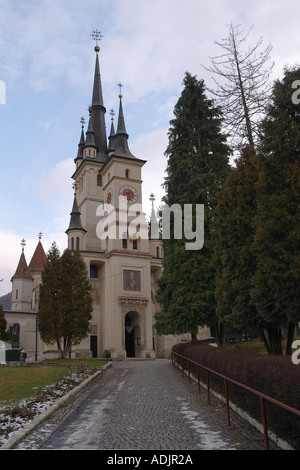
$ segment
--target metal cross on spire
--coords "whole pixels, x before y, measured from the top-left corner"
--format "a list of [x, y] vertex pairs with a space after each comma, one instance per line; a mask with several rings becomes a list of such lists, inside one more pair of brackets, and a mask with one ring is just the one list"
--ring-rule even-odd
[[120, 90], [119, 98], [122, 98], [122, 88], [124, 85], [120, 82], [116, 85], [119, 86]]
[[99, 41], [104, 37], [101, 32], [96, 29], [97, 30], [92, 31], [91, 38], [92, 36], [92, 39], [96, 41], [96, 45], [98, 45], [98, 41]]
[[95, 51], [98, 53], [100, 49], [98, 42], [102, 40], [103, 36], [100, 31], [96, 30], [92, 31], [91, 38], [96, 41]]
[[24, 248], [26, 245], [26, 241], [24, 238], [21, 240], [22, 252], [24, 252]]
[[115, 112], [112, 108], [110, 111], [111, 119], [113, 122], [114, 118]]
[[152, 203], [152, 208], [154, 205], [155, 197], [153, 193], [151, 193], [149, 199]]
[[81, 123], [83, 129], [84, 127], [85, 121], [84, 117], [81, 117], [80, 121]]

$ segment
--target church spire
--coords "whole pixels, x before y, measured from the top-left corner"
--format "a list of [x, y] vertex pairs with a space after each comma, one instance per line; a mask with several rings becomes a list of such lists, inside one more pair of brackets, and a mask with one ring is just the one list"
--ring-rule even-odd
[[91, 113], [92, 107], [89, 108], [90, 114], [89, 123], [87, 132], [86, 133], [86, 140], [84, 145], [83, 148], [84, 157], [90, 157], [95, 158], [96, 156], [96, 150], [97, 148], [95, 142], [95, 133], [93, 129], [93, 126]]
[[122, 102], [122, 98], [121, 87], [124, 86], [120, 83], [117, 85], [120, 87], [119, 100], [120, 98], [119, 107], [119, 111], [117, 131], [115, 138], [115, 150], [114, 154], [117, 156], [131, 158], [136, 158], [130, 151], [128, 145], [128, 135], [126, 131], [125, 121], [124, 116]]
[[106, 108], [104, 107], [103, 100], [101, 80], [99, 60], [99, 56], [100, 48], [98, 42], [103, 37], [100, 32], [100, 31], [96, 30], [91, 34], [92, 38], [96, 41], [96, 45], [94, 49], [96, 53], [96, 57], [94, 79], [92, 99], [91, 113], [91, 117], [93, 130], [95, 134], [95, 144], [98, 151], [96, 160], [103, 162], [105, 162], [107, 158], [106, 151], [107, 153], [107, 143], [105, 122], [105, 118]]
[[17, 268], [11, 280], [18, 279], [27, 279], [31, 280], [33, 279], [30, 273], [26, 260], [24, 252], [24, 247], [26, 246], [26, 242], [23, 237], [21, 241], [22, 251]]
[[78, 151], [76, 159], [75, 157], [75, 163], [78, 159], [79, 160], [83, 159], [83, 148], [85, 144], [84, 129], [85, 118], [84, 120], [83, 116], [80, 121], [81, 123], [81, 135], [80, 140], [78, 146]]
[[113, 152], [114, 154], [115, 146], [115, 136], [114, 119], [114, 115], [115, 113], [113, 109], [110, 110], [111, 120], [111, 127], [109, 139], [109, 144], [108, 151], [109, 157]]
[[81, 218], [81, 213], [79, 210], [76, 196], [76, 192], [74, 192], [74, 197], [72, 210], [70, 214], [70, 221], [69, 226], [65, 233], [69, 234], [67, 233], [72, 230], [86, 232], [82, 225]]

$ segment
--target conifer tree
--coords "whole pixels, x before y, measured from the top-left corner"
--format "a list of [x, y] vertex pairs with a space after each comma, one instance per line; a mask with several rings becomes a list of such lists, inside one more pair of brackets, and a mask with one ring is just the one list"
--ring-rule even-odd
[[300, 303], [299, 264], [300, 240], [300, 105], [292, 99], [294, 82], [300, 78], [300, 68], [285, 69], [283, 79], [275, 82], [272, 95], [272, 101], [261, 127], [262, 136], [258, 162], [259, 166], [259, 178], [257, 186], [257, 216], [255, 220], [255, 233], [254, 244], [257, 260], [257, 269], [253, 279], [253, 285], [252, 296], [260, 316], [268, 333], [269, 351], [276, 354], [281, 354], [281, 328], [288, 326], [289, 334], [287, 349], [287, 353], [291, 353], [291, 345], [295, 323], [299, 320]]
[[254, 229], [254, 219], [256, 215], [256, 186], [258, 175], [255, 151], [249, 146], [242, 151], [235, 165], [231, 170], [221, 190], [219, 198], [214, 232], [215, 246], [216, 286], [217, 315], [220, 321], [226, 323], [230, 326], [245, 333], [258, 332], [260, 324], [256, 308], [251, 299], [251, 281], [256, 269], [256, 259], [253, 251]]
[[91, 287], [88, 279], [86, 266], [78, 252], [71, 252], [66, 250], [61, 257], [59, 251], [54, 243], [49, 251], [47, 255], [47, 262], [42, 275], [42, 284], [40, 290], [40, 294], [38, 318], [39, 330], [43, 341], [47, 344], [56, 343], [61, 357], [69, 357], [72, 345], [78, 344], [87, 336], [91, 317], [92, 308]]
[[215, 215], [219, 190], [229, 170], [228, 159], [229, 149], [226, 143], [226, 136], [221, 133], [222, 118], [220, 109], [214, 106], [213, 102], [206, 97], [204, 82], [186, 72], [183, 83], [184, 89], [174, 109], [174, 119], [170, 122], [169, 137], [169, 144], [165, 154], [168, 159], [164, 186], [166, 190], [165, 202], [169, 208], [174, 204], [179, 204], [184, 215], [184, 204], [204, 204], [204, 245], [201, 250], [187, 251], [185, 247], [186, 238], [182, 233], [182, 240], [174, 237], [174, 224], [171, 228], [170, 239], [165, 239], [163, 233], [163, 245], [165, 256], [163, 264], [163, 274], [159, 281], [158, 300], [162, 310], [156, 317], [156, 328], [159, 334], [190, 332], [195, 339], [199, 326], [211, 326], [215, 321], [214, 272], [212, 261], [213, 250], [211, 237], [212, 221]]

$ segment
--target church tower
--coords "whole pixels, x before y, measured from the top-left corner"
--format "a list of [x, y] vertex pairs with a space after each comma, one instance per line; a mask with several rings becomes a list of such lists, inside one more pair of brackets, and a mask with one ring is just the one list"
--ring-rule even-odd
[[87, 130], [84, 136], [84, 119], [81, 120], [82, 127], [75, 164], [74, 180], [75, 192], [69, 227], [66, 231], [68, 238], [68, 247], [72, 250], [79, 250], [86, 264], [92, 288], [93, 302], [93, 310], [89, 337], [80, 344], [74, 355], [86, 355], [88, 351], [93, 357], [105, 356], [118, 359], [132, 357], [155, 358], [155, 342], [153, 326], [154, 300], [154, 279], [161, 269], [161, 260], [153, 258], [151, 247], [142, 206], [142, 169], [146, 161], [135, 156], [130, 152], [123, 108], [122, 84], [120, 82], [119, 105], [116, 131], [114, 123], [114, 113], [111, 109], [111, 123], [110, 134], [107, 140], [105, 121], [106, 110], [103, 101], [99, 57], [100, 48], [98, 42], [102, 35], [96, 30], [94, 33], [96, 58], [92, 97]]

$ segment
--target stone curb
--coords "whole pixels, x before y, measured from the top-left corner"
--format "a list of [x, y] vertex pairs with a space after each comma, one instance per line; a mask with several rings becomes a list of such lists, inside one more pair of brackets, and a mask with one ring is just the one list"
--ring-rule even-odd
[[67, 403], [69, 399], [78, 393], [110, 366], [111, 366], [111, 362], [107, 363], [109, 364], [104, 365], [101, 369], [91, 376], [86, 379], [67, 393], [67, 394], [60, 398], [56, 401], [45, 411], [32, 420], [31, 422], [16, 434], [6, 441], [0, 448], [0, 450], [10, 450], [15, 446], [25, 437], [33, 431], [33, 430], [61, 407]]

